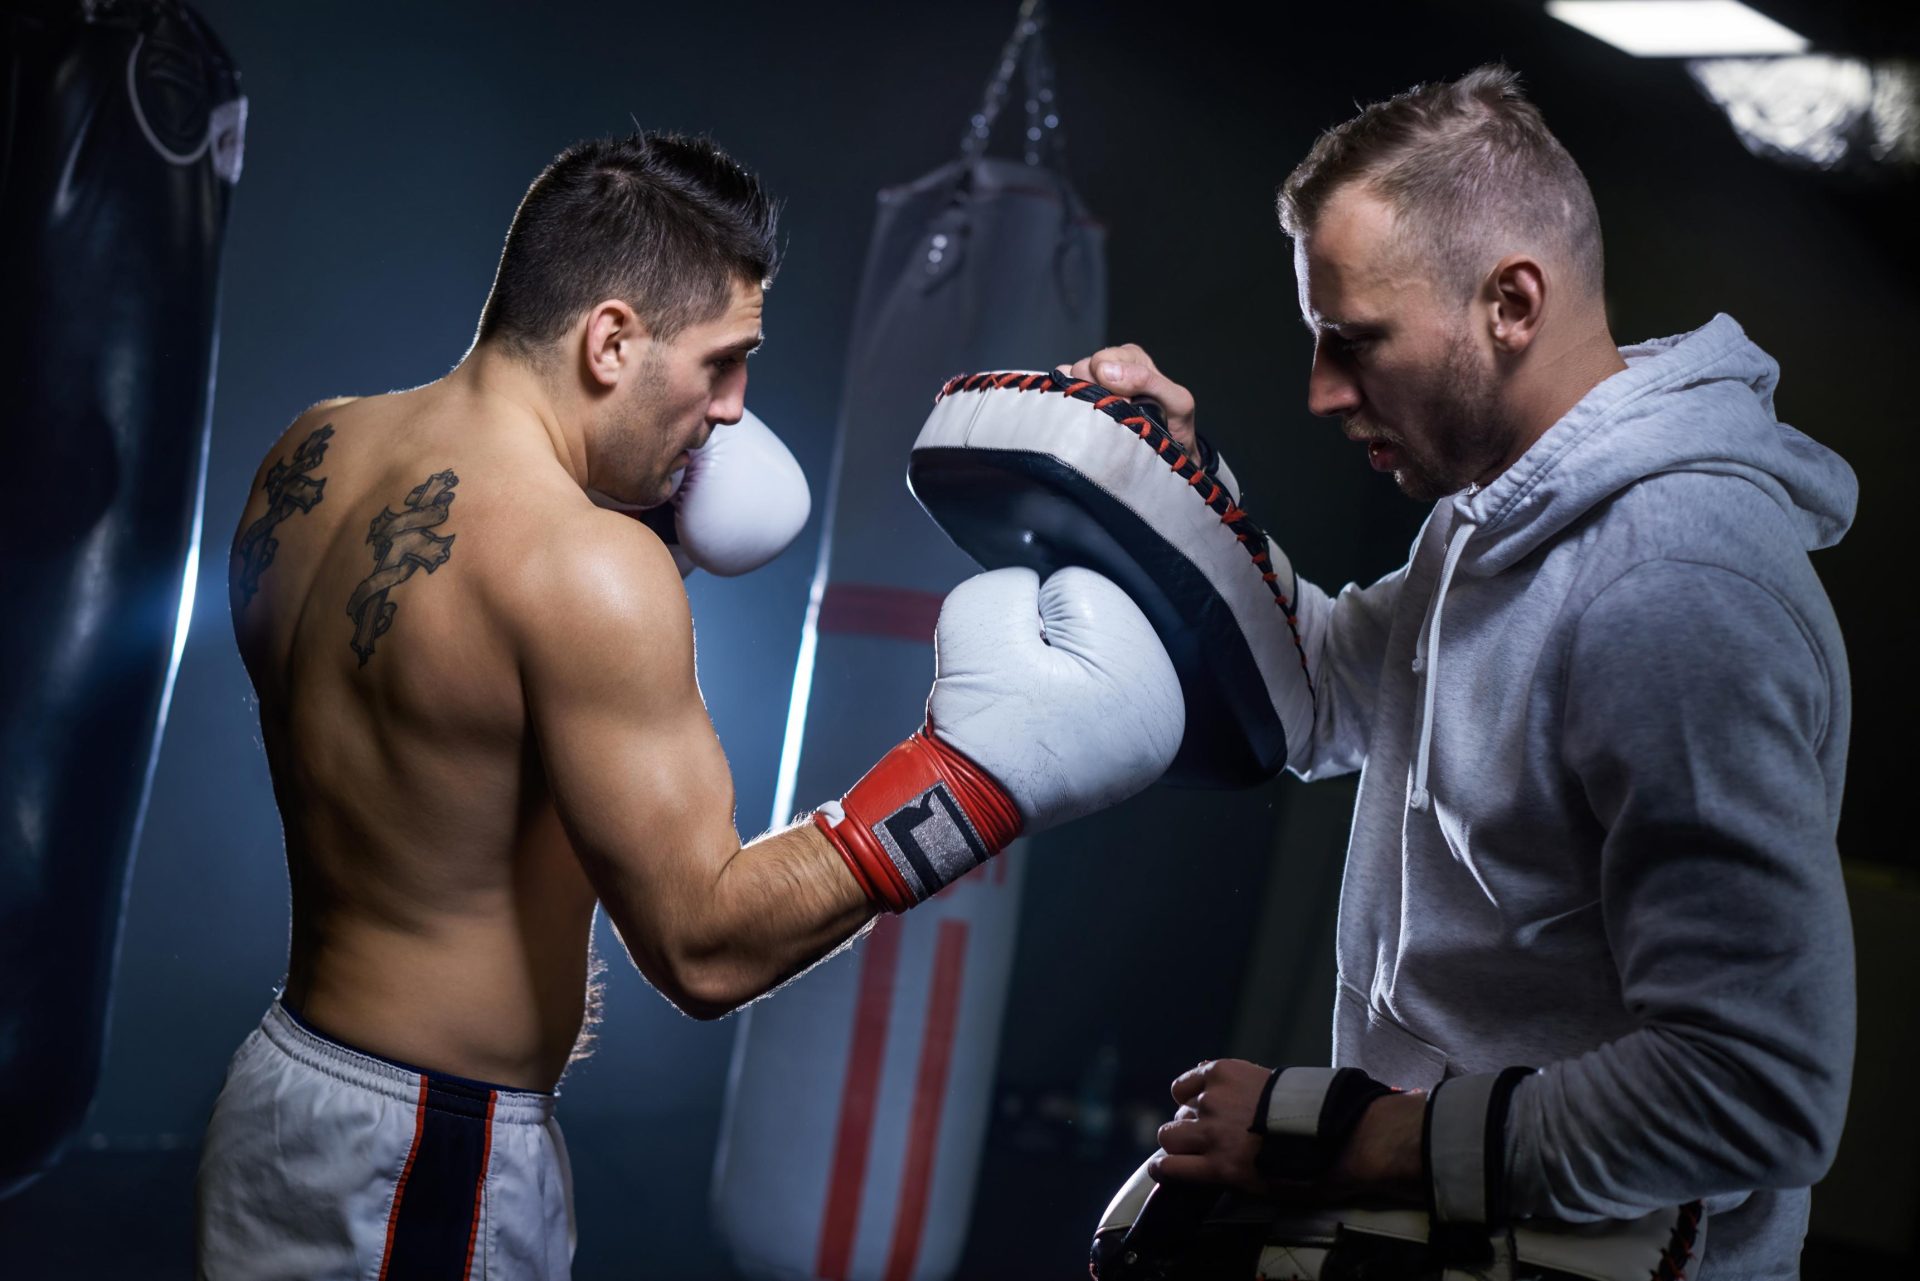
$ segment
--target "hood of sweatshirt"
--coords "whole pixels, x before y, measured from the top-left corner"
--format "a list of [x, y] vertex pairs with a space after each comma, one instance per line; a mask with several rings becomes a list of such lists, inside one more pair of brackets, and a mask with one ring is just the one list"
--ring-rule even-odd
[[1620, 349], [1629, 367], [1598, 384], [1492, 484], [1444, 500], [1451, 510], [1443, 565], [1417, 649], [1414, 669], [1427, 673], [1411, 804], [1424, 809], [1446, 593], [1457, 574], [1485, 578], [1511, 566], [1611, 496], [1644, 478], [1671, 472], [1704, 472], [1738, 477], [1756, 486], [1783, 510], [1809, 550], [1832, 546], [1846, 533], [1855, 512], [1859, 487], [1852, 470], [1838, 455], [1776, 418], [1773, 401], [1779, 365], [1750, 339], [1732, 318], [1722, 313], [1697, 331]]
[[1696, 331], [1620, 349], [1629, 367], [1601, 382], [1545, 433], [1516, 463], [1486, 488], [1453, 496], [1454, 526], [1472, 525], [1471, 547], [1463, 553], [1459, 571], [1472, 575], [1498, 574], [1605, 499], [1645, 477], [1679, 470], [1738, 476], [1762, 490], [1787, 513], [1810, 551], [1837, 543], [1853, 520], [1858, 490], [1853, 472], [1839, 456], [1776, 418], [1773, 400], [1780, 367], [1723, 313]]

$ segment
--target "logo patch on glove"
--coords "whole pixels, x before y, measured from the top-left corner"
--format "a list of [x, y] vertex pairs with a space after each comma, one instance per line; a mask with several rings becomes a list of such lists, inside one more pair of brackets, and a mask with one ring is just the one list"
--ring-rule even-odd
[[921, 899], [930, 896], [990, 857], [990, 851], [945, 784], [939, 782], [870, 828], [874, 837], [887, 851], [896, 868]]

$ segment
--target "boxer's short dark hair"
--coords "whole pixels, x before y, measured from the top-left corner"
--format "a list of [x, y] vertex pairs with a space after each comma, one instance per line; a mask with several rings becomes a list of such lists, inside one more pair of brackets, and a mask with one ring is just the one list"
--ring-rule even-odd
[[735, 282], [769, 285], [778, 268], [777, 206], [754, 176], [706, 138], [649, 132], [577, 143], [557, 156], [534, 181], [516, 211], [478, 331], [479, 340], [497, 339], [521, 355], [531, 355], [563, 336], [585, 309], [612, 297], [628, 302], [657, 340], [669, 341], [690, 325], [713, 319], [725, 311]]
[[1408, 247], [1431, 263], [1438, 281], [1469, 295], [1503, 254], [1517, 251], [1558, 252], [1583, 291], [1600, 296], [1604, 264], [1597, 210], [1585, 176], [1521, 89], [1518, 75], [1502, 64], [1484, 64], [1454, 81], [1420, 85], [1363, 111], [1323, 134], [1281, 187], [1278, 202], [1281, 225], [1294, 238], [1309, 234], [1331, 197], [1351, 184], [1362, 184], [1384, 199], [1413, 243]]

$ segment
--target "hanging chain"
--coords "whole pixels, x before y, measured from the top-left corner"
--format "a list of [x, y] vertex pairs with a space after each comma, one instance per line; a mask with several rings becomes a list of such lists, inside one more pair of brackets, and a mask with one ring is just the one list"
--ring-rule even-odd
[[1043, 148], [1057, 168], [1064, 161], [1064, 137], [1056, 104], [1053, 80], [1053, 66], [1044, 33], [1046, 18], [1043, 8], [1038, 19], [1035, 33], [1025, 47], [1024, 80], [1028, 95], [1025, 103], [1027, 128], [1023, 144], [1026, 164], [1039, 165], [1043, 163]]
[[1048, 157], [1057, 163], [1063, 156], [1064, 142], [1053, 89], [1052, 66], [1042, 35], [1048, 19], [1044, 0], [1022, 0], [1013, 32], [1003, 49], [994, 76], [962, 140], [962, 155], [971, 161], [984, 154], [994, 124], [1004, 106], [1016, 71], [1022, 74], [1027, 94], [1024, 103], [1027, 124], [1022, 147], [1026, 163], [1039, 166]]

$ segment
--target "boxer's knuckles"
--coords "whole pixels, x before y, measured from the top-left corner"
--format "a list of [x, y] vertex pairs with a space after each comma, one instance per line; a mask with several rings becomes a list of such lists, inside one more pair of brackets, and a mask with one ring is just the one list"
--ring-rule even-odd
[[949, 593], [936, 627], [936, 682], [927, 704], [928, 720], [941, 739], [988, 772], [1016, 804], [1029, 831], [1038, 831], [1119, 802], [1160, 778], [1174, 757], [1184, 732], [1184, 707], [1177, 674], [1146, 617], [1122, 589], [1089, 569], [1068, 566], [1042, 581], [1032, 569], [1011, 567], [976, 575]]

